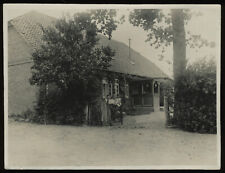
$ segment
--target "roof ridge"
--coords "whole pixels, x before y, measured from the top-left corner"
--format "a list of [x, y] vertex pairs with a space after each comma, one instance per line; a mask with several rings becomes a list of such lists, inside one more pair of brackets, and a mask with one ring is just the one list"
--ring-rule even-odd
[[[155, 67], [156, 68], [162, 72], [164, 76], [165, 75], [168, 76], [168, 75], [163, 72], [158, 66], [157, 64], [152, 61], [148, 58], [141, 54], [139, 52], [132, 48], [130, 48], [134, 53], [138, 54], [143, 58], [154, 65]], [[112, 40], [118, 43], [122, 44], [127, 47], [129, 46], [123, 42], [116, 40], [112, 38], [111, 40]], [[102, 37], [108, 40], [106, 36], [102, 35]], [[132, 58], [131, 56], [131, 60], [134, 60]]]
[[56, 20], [58, 18], [56, 18], [52, 16], [46, 15], [48, 14], [42, 13], [41, 12], [34, 10], [30, 10], [32, 11], [29, 11], [14, 18], [13, 18], [7, 22], [9, 22], [15, 20], [21, 17], [27, 16], [31, 14], [37, 14], [42, 16], [46, 16]]
[[[137, 51], [131, 47], [131, 59], [129, 59], [128, 52], [129, 47], [123, 42], [113, 39], [109, 40], [106, 36], [99, 34], [99, 44], [102, 45], [108, 44], [111, 48], [116, 50], [116, 54], [115, 57], [117, 57], [115, 61], [112, 61], [112, 70], [132, 74], [138, 74], [144, 76], [154, 77], [167, 76], [157, 65], [148, 58], [142, 55]], [[21, 16], [19, 16], [13, 19], [11, 24], [13, 25], [16, 30], [31, 47], [35, 49], [40, 46], [42, 33], [41, 29], [38, 25], [39, 23], [45, 27], [51, 26], [53, 22], [58, 19], [53, 17], [48, 17], [48, 15], [38, 12], [33, 10]], [[129, 62], [133, 61], [134, 63]]]

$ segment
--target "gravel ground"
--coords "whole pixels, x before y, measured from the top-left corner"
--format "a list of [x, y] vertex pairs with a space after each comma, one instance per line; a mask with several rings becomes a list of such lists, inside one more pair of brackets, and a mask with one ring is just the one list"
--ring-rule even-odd
[[205, 134], [191, 133], [176, 129], [170, 129], [165, 127], [165, 121], [163, 112], [159, 112], [148, 115], [134, 116], [128, 116], [124, 118], [124, 126], [119, 125], [111, 127], [81, 127], [53, 125], [41, 125], [28, 123], [14, 122], [9, 122], [8, 131], [8, 168], [73, 168], [90, 168], [96, 168], [92, 166], [97, 166], [103, 168], [158, 168], [162, 169], [166, 168], [202, 168], [217, 167], [217, 135]]

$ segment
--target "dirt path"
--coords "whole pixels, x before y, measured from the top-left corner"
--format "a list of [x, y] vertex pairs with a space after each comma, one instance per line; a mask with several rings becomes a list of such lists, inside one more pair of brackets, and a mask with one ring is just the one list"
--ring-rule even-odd
[[125, 168], [130, 168], [133, 166], [146, 166], [150, 168], [167, 168], [175, 165], [180, 166], [200, 168], [217, 165], [216, 135], [190, 133], [175, 129], [171, 129], [165, 128], [164, 117], [162, 113], [155, 114], [145, 115], [125, 118], [125, 122], [123, 127], [78, 127], [70, 126], [48, 125], [47, 126], [34, 124], [13, 122], [9, 123], [9, 140], [8, 165], [12, 168], [36, 168], [45, 167], [43, 168], [62, 167], [67, 168], [83, 166], [100, 166], [105, 168], [115, 166], [125, 166]]
[[165, 130], [165, 125], [166, 119], [164, 113], [165, 112], [153, 112], [153, 113], [145, 115], [128, 116], [124, 117], [124, 121], [123, 126], [125, 128], [145, 128], [159, 130]]

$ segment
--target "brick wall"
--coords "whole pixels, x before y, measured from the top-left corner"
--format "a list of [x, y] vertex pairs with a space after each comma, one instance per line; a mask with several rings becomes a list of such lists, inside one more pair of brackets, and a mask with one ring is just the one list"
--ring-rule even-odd
[[30, 60], [31, 56], [32, 49], [31, 48], [24, 40], [22, 36], [17, 32], [13, 26], [12, 26], [8, 28], [8, 63], [10, 64], [27, 60]]
[[9, 66], [8, 71], [8, 109], [9, 115], [13, 113], [20, 113], [27, 110], [29, 108], [33, 109], [32, 108], [36, 100], [38, 91], [37, 87], [31, 86], [29, 82], [29, 79], [31, 75], [30, 71], [31, 63], [26, 64], [13, 66]]
[[[29, 82], [29, 78], [31, 77], [31, 71], [30, 67], [32, 66], [32, 63], [19, 64], [15, 65], [15, 63], [26, 62], [24, 61], [30, 60], [31, 54], [31, 48], [16, 31], [13, 27], [9, 27], [8, 34], [8, 64], [9, 62], [8, 69], [8, 111], [9, 115], [13, 113], [20, 113], [28, 109], [29, 108], [33, 109], [32, 108], [36, 100], [38, 91], [37, 87], [31, 86]], [[13, 66], [11, 65], [14, 64]]]

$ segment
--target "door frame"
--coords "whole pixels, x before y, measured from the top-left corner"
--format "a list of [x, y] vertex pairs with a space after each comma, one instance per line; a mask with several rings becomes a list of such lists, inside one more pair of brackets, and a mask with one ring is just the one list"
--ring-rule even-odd
[[[160, 109], [160, 82], [156, 80], [153, 80], [153, 84], [152, 82], [153, 88], [152, 86], [153, 90], [153, 105], [154, 111], [159, 111]], [[155, 91], [155, 86], [156, 82], [158, 86], [157, 87], [157, 94]]]

